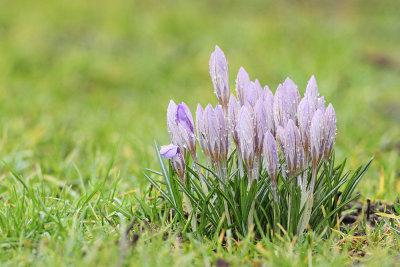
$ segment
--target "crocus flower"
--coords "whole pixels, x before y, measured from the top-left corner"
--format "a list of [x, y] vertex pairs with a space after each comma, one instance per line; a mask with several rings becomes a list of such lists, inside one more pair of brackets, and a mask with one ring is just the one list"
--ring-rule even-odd
[[310, 129], [310, 146], [313, 165], [313, 169], [316, 169], [324, 153], [324, 144], [325, 130], [324, 126], [325, 120], [323, 111], [319, 108], [314, 114], [314, 115], [311, 122]]
[[333, 107], [330, 103], [325, 111], [324, 117], [325, 125], [325, 135], [324, 140], [325, 138], [325, 144], [324, 157], [325, 161], [328, 161], [330, 155], [333, 149], [334, 143], [335, 143], [336, 127], [336, 119], [335, 112]]
[[204, 122], [206, 133], [206, 139], [207, 143], [210, 153], [211, 157], [213, 160], [214, 164], [219, 164], [220, 148], [219, 124], [219, 122], [216, 114], [214, 108], [210, 105], [212, 104], [208, 104], [204, 112]]
[[196, 135], [195, 137], [193, 118], [191, 113], [190, 110], [186, 104], [182, 102], [182, 103], [177, 106], [176, 120], [177, 122], [180, 133], [184, 146], [184, 147], [188, 149], [193, 158], [196, 158]]
[[206, 134], [204, 123], [204, 111], [201, 105], [199, 104], [198, 104], [196, 112], [196, 127], [197, 135], [200, 146], [208, 161], [210, 161], [210, 153], [208, 149], [207, 143], [205, 138]]
[[240, 149], [242, 153], [242, 157], [246, 165], [249, 179], [250, 184], [252, 180], [252, 171], [254, 160], [254, 135], [255, 137], [253, 122], [250, 112], [246, 106], [242, 106], [239, 112], [237, 125], [238, 129], [240, 146]]
[[183, 147], [183, 143], [180, 132], [177, 122], [176, 117], [177, 119], [177, 106], [173, 100], [170, 100], [169, 107], [168, 105], [167, 112], [167, 126], [170, 139], [171, 142], [181, 147]]
[[319, 95], [317, 83], [315, 78], [313, 74], [308, 82], [305, 93], [304, 97], [308, 96], [310, 100], [310, 101], [318, 99]]
[[262, 98], [260, 98], [256, 103], [254, 110], [253, 118], [254, 122], [254, 126], [255, 134], [254, 139], [255, 153], [258, 158], [262, 151], [263, 142], [264, 138], [264, 135], [267, 129], [267, 125], [266, 112], [263, 102], [264, 102]]
[[215, 93], [220, 103], [226, 111], [229, 99], [230, 92], [229, 85], [229, 76], [228, 63], [224, 54], [222, 50], [217, 46], [216, 46], [214, 51], [211, 55], [209, 63], [209, 68], [210, 74], [214, 88]]
[[243, 106], [246, 102], [247, 101], [246, 94], [247, 90], [250, 85], [250, 81], [249, 76], [243, 67], [240, 67], [237, 77], [236, 82], [236, 88], [237, 96], [239, 100], [241, 106]]
[[267, 131], [265, 135], [263, 148], [264, 160], [264, 165], [271, 179], [272, 190], [273, 192], [274, 200], [277, 201], [277, 196], [276, 192], [277, 188], [277, 179], [279, 171], [279, 163], [278, 150], [274, 136], [272, 135], [270, 131]]
[[273, 112], [273, 109], [274, 97], [268, 86], [265, 86], [264, 89], [262, 96], [264, 108], [265, 109], [266, 121], [266, 126], [269, 131], [271, 131], [271, 132], [274, 136], [276, 132], [275, 127]]
[[228, 149], [228, 131], [227, 120], [222, 109], [220, 105], [217, 105], [215, 109], [215, 113], [218, 119], [219, 132], [218, 133], [220, 140], [220, 159], [223, 165], [225, 165], [227, 159]]
[[165, 158], [171, 160], [171, 164], [174, 170], [177, 174], [182, 183], [184, 183], [185, 172], [185, 168], [186, 168], [184, 159], [181, 153], [181, 151], [180, 147], [172, 144], [166, 146], [162, 146], [160, 150], [160, 154]]
[[285, 129], [285, 149], [286, 161], [289, 171], [292, 176], [303, 169], [304, 165], [304, 149], [302, 144], [301, 139], [300, 133], [294, 122], [290, 119]]
[[300, 102], [300, 95], [295, 84], [287, 77], [283, 85], [280, 84], [277, 89], [274, 98], [273, 106], [274, 118], [276, 127], [280, 126], [285, 127], [289, 119], [291, 119], [296, 122], [296, 116], [298, 103]]
[[314, 108], [311, 105], [309, 101], [309, 97], [305, 96], [300, 102], [298, 106], [297, 114], [299, 129], [305, 153], [305, 157], [307, 161], [308, 158], [310, 142], [310, 126]]
[[229, 101], [228, 108], [228, 118], [229, 130], [234, 142], [237, 147], [239, 147], [239, 139], [238, 135], [237, 126], [238, 113], [240, 108], [240, 104], [239, 103], [233, 94], [232, 94]]
[[265, 135], [263, 148], [264, 156], [264, 165], [268, 173], [272, 180], [276, 180], [277, 176], [278, 176], [279, 168], [278, 147], [277, 149], [276, 141], [274, 137], [270, 131], [267, 131]]

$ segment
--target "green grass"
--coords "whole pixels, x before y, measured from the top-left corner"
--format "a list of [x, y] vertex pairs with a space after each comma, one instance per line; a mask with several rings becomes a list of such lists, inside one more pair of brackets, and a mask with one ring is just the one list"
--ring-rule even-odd
[[[278, 245], [263, 241], [256, 245], [244, 240], [237, 247], [229, 242], [226, 249], [216, 240], [195, 241], [190, 235], [183, 235], [184, 244], [180, 244], [177, 234], [164, 239], [163, 232], [169, 230], [168, 224], [151, 225], [158, 230], [156, 234], [143, 233], [134, 247], [126, 247], [122, 234], [132, 217], [142, 211], [135, 192], [143, 199], [148, 186], [143, 174], [144, 168], [158, 168], [152, 142], [167, 143], [165, 111], [170, 99], [186, 102], [194, 110], [196, 103], [216, 102], [208, 72], [208, 59], [216, 43], [223, 49], [229, 61], [232, 85], [241, 64], [254, 77], [274, 90], [287, 75], [298, 84], [302, 92], [311, 74], [315, 74], [321, 94], [334, 105], [338, 119], [336, 154], [339, 160], [348, 157], [349, 169], [354, 169], [375, 154], [376, 158], [358, 188], [363, 197], [393, 201], [400, 191], [400, 118], [400, 66], [398, 1], [256, 1], [249, 3], [234, 1], [134, 1], [46, 1], [0, 1], [0, 157], [9, 167], [0, 163], [0, 263], [5, 266], [58, 265], [143, 265], [178, 266], [214, 264], [219, 257], [235, 266], [250, 265], [258, 262], [283, 266], [313, 265], [332, 266], [354, 263], [392, 265], [399, 261], [399, 235], [394, 232], [381, 238], [367, 227], [367, 236], [358, 238], [336, 234], [326, 241], [314, 236], [299, 244], [283, 240]], [[103, 217], [102, 213], [113, 222], [113, 226]]]

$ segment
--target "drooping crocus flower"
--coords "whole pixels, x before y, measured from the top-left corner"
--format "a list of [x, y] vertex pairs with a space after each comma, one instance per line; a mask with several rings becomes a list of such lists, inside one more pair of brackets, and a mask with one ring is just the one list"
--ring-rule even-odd
[[161, 146], [160, 153], [165, 159], [169, 159], [171, 160], [171, 164], [174, 170], [177, 174], [182, 183], [184, 183], [185, 179], [185, 172], [186, 168], [184, 159], [181, 153], [181, 151], [180, 147], [172, 144], [165, 146]]
[[277, 197], [276, 193], [277, 187], [277, 179], [279, 171], [279, 163], [278, 150], [274, 136], [272, 135], [270, 131], [267, 131], [264, 138], [263, 152], [264, 158], [264, 165], [271, 179], [271, 183], [274, 197], [275, 201], [277, 201]]
[[325, 138], [324, 136], [325, 141], [324, 158], [325, 162], [327, 162], [332, 152], [335, 141], [336, 129], [336, 117], [335, 112], [333, 107], [330, 103], [325, 111], [324, 117], [325, 125]]
[[252, 175], [254, 159], [254, 135], [255, 137], [253, 122], [250, 112], [246, 106], [242, 106], [239, 111], [238, 120], [237, 124], [239, 136], [240, 148], [242, 153], [242, 157], [244, 161], [247, 168], [247, 172], [250, 185], [252, 181]]
[[290, 175], [292, 176], [302, 170], [304, 166], [304, 149], [302, 144], [301, 139], [300, 133], [294, 122], [290, 119], [285, 129], [285, 149], [286, 161]]
[[177, 112], [177, 106], [173, 100], [170, 100], [169, 107], [168, 105], [167, 112], [167, 126], [170, 139], [171, 143], [175, 144], [181, 147], [183, 147], [183, 143], [180, 132], [177, 122], [176, 118]]
[[211, 55], [209, 63], [209, 68], [210, 74], [214, 88], [214, 90], [219, 102], [225, 111], [227, 111], [227, 107], [229, 99], [230, 92], [229, 83], [229, 76], [228, 63], [224, 54], [222, 50], [217, 46], [216, 46], [214, 51]]
[[191, 155], [195, 160], [196, 158], [196, 138], [194, 128], [193, 118], [191, 113], [190, 110], [186, 104], [182, 102], [182, 103], [177, 106], [176, 120], [180, 133], [181, 138], [183, 142], [184, 147], [188, 149]]
[[236, 82], [236, 87], [235, 87], [237, 94], [238, 99], [241, 106], [242, 106], [246, 103], [247, 99], [246, 95], [247, 89], [248, 89], [250, 85], [250, 81], [249, 76], [243, 67], [240, 67], [237, 77]]

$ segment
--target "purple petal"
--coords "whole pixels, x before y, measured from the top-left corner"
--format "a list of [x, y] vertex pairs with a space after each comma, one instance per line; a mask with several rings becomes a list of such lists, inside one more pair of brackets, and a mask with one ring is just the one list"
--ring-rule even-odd
[[299, 131], [294, 122], [290, 119], [285, 129], [286, 134], [285, 147], [286, 162], [289, 170], [292, 175], [302, 170], [304, 163], [304, 151]]
[[246, 100], [246, 92], [248, 88], [250, 85], [250, 81], [249, 77], [247, 73], [243, 67], [240, 67], [237, 77], [236, 82], [236, 90], [239, 101], [241, 106], [242, 106], [245, 104]]
[[325, 125], [325, 152], [324, 150], [325, 156], [325, 160], [327, 161], [333, 149], [333, 148], [335, 141], [336, 129], [337, 131], [336, 122], [336, 117], [335, 112], [333, 106], [329, 104], [326, 110], [324, 115]]
[[322, 110], [318, 109], [314, 114], [314, 115], [311, 122], [310, 129], [310, 142], [311, 154], [313, 161], [314, 167], [316, 167], [319, 163], [324, 152], [324, 134], [325, 130], [324, 125], [324, 114]]
[[277, 176], [279, 171], [279, 165], [278, 150], [274, 136], [272, 135], [270, 131], [267, 131], [265, 135], [263, 148], [264, 156], [264, 164], [270, 177], [275, 180]]
[[232, 93], [228, 106], [228, 118], [229, 130], [232, 136], [234, 141], [237, 146], [239, 145], [239, 141], [238, 137], [237, 126], [238, 113], [240, 108], [240, 105], [233, 94]]
[[170, 159], [174, 157], [179, 153], [180, 153], [180, 147], [172, 144], [169, 145], [163, 146], [161, 146], [160, 153], [165, 159]]
[[220, 103], [223, 107], [227, 107], [230, 92], [229, 85], [229, 76], [228, 63], [224, 54], [222, 50], [216, 45], [215, 50], [211, 55], [209, 65], [210, 74], [214, 88], [215, 93]]
[[188, 131], [192, 133], [194, 133], [194, 127], [193, 118], [191, 114], [190, 110], [185, 103], [182, 102], [182, 103], [177, 106], [177, 112], [176, 117], [177, 123], [182, 125], [186, 131]]

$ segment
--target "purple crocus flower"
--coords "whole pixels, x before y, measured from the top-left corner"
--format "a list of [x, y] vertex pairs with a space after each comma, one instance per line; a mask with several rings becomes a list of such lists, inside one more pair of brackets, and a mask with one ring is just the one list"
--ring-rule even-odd
[[310, 130], [310, 146], [313, 165], [313, 169], [316, 169], [324, 153], [324, 145], [325, 129], [324, 125], [325, 121], [323, 110], [319, 109], [314, 113], [314, 115], [311, 121]]
[[191, 155], [195, 160], [196, 156], [196, 135], [195, 137], [193, 118], [191, 113], [190, 110], [186, 104], [182, 102], [182, 103], [177, 106], [176, 121], [177, 122], [180, 133], [181, 138], [183, 142], [184, 147], [188, 149]]
[[324, 157], [325, 161], [328, 161], [329, 157], [332, 152], [335, 141], [335, 137], [337, 128], [336, 127], [336, 119], [335, 112], [333, 107], [330, 103], [325, 111], [324, 117], [325, 125], [325, 144]]
[[274, 118], [276, 127], [278, 126], [285, 127], [289, 119], [291, 119], [296, 122], [297, 107], [300, 101], [300, 95], [298, 91], [297, 87], [288, 77], [282, 85], [280, 84], [277, 89], [274, 98], [273, 108], [274, 114]]
[[209, 63], [209, 68], [210, 74], [214, 88], [215, 93], [220, 103], [225, 111], [227, 108], [230, 92], [229, 85], [229, 76], [228, 63], [224, 54], [222, 50], [217, 46], [216, 46], [214, 51], [211, 55]]
[[166, 146], [162, 146], [160, 150], [160, 154], [165, 158], [171, 160], [171, 164], [175, 172], [176, 172], [182, 183], [184, 183], [185, 179], [185, 172], [186, 168], [184, 159], [181, 153], [180, 147], [172, 144]]
[[256, 103], [254, 108], [254, 112], [253, 116], [255, 133], [254, 139], [255, 153], [258, 158], [261, 153], [262, 151], [263, 142], [265, 133], [267, 129], [267, 125], [266, 112], [263, 101], [264, 100], [260, 98]]
[[176, 117], [177, 119], [177, 106], [173, 100], [170, 100], [169, 107], [168, 105], [167, 112], [167, 126], [170, 139], [172, 143], [177, 145], [181, 147], [183, 147], [183, 143], [180, 132], [177, 122]]
[[214, 164], [218, 164], [219, 163], [220, 151], [220, 145], [219, 126], [219, 122], [216, 114], [214, 108], [210, 105], [212, 104], [208, 104], [204, 112], [204, 120], [206, 132], [207, 133], [206, 138], [210, 154], [214, 162]]
[[308, 82], [306, 89], [305, 94], [304, 96], [308, 96], [311, 103], [314, 100], [318, 99], [319, 95], [317, 83], [315, 78], [313, 74]]
[[267, 131], [265, 135], [263, 148], [264, 160], [264, 165], [271, 179], [271, 183], [274, 199], [276, 202], [277, 200], [277, 192], [276, 194], [277, 186], [277, 179], [279, 171], [279, 163], [278, 150], [274, 136], [272, 135], [270, 131]]
[[304, 148], [306, 161], [308, 158], [310, 142], [310, 127], [312, 116], [314, 112], [314, 108], [311, 105], [309, 101], [309, 96], [305, 96], [300, 102], [298, 106], [297, 112], [298, 124], [303, 146]]
[[288, 116], [289, 114], [288, 107], [286, 103], [286, 95], [285, 90], [281, 84], [279, 84], [274, 97], [273, 107], [274, 119], [276, 127], [277, 128], [278, 126], [285, 127], [289, 118]]
[[196, 127], [197, 135], [200, 146], [208, 161], [210, 161], [210, 153], [208, 149], [207, 143], [205, 138], [206, 134], [204, 123], [204, 111], [201, 105], [199, 104], [198, 104], [196, 112]]
[[274, 97], [268, 86], [265, 86], [264, 89], [262, 96], [264, 108], [265, 109], [266, 121], [266, 126], [269, 131], [271, 131], [271, 132], [274, 136], [276, 131], [275, 128], [274, 117], [273, 113], [273, 109]]
[[168, 144], [170, 145], [162, 146], [161, 145], [160, 154], [166, 159], [170, 159], [177, 155], [179, 152], [180, 154], [180, 150], [179, 146], [174, 145], [172, 144]]
[[251, 174], [253, 166], [254, 160], [254, 135], [255, 137], [253, 122], [251, 114], [249, 110], [246, 106], [242, 106], [240, 110], [239, 109], [238, 122], [237, 126], [238, 128], [240, 147], [242, 153], [242, 157], [246, 165], [248, 171], [249, 181], [251, 184], [252, 178]]
[[237, 126], [238, 113], [240, 108], [240, 104], [239, 103], [233, 94], [232, 94], [229, 101], [228, 108], [228, 118], [229, 130], [235, 144], [239, 149], [239, 139], [238, 135]]
[[294, 122], [290, 119], [285, 129], [286, 138], [285, 141], [285, 151], [286, 161], [290, 175], [292, 176], [303, 169], [304, 165], [304, 149], [302, 144], [301, 139], [300, 133]]
[[247, 101], [246, 94], [247, 90], [250, 85], [250, 81], [249, 76], [243, 67], [240, 67], [237, 77], [236, 82], [236, 88], [237, 96], [239, 100], [240, 105], [243, 106], [246, 102]]
[[215, 109], [215, 113], [218, 119], [219, 130], [220, 144], [220, 159], [223, 165], [225, 165], [227, 159], [228, 149], [228, 129], [227, 120], [222, 109], [220, 105], [217, 105]]
[[276, 143], [276, 141], [274, 137], [270, 131], [267, 131], [265, 135], [263, 148], [264, 156], [264, 165], [267, 170], [268, 173], [272, 180], [276, 180], [279, 170], [279, 164], [278, 149]]

